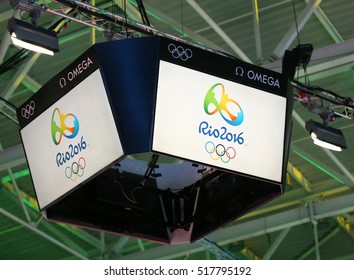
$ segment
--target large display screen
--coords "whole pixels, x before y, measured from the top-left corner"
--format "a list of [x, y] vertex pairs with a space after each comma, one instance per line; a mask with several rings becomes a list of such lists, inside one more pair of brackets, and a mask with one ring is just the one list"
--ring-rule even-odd
[[98, 69], [66, 94], [21, 130], [21, 135], [40, 207], [42, 210], [54, 201], [70, 191], [113, 162], [123, 156], [123, 151], [103, 83], [100, 72]]
[[222, 169], [281, 183], [282, 177], [286, 113], [286, 98], [281, 96], [181, 66], [161, 60], [159, 72], [153, 136], [153, 151], [170, 155]]

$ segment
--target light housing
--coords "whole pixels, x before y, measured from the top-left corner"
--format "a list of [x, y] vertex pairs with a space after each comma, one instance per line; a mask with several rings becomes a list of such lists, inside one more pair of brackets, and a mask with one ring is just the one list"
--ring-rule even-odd
[[341, 130], [321, 124], [312, 120], [307, 120], [305, 126], [306, 130], [310, 133], [311, 137], [314, 141], [314, 144], [336, 151], [340, 151], [343, 149], [347, 149], [347, 145], [343, 134]]
[[54, 53], [59, 51], [59, 45], [57, 36], [56, 32], [40, 27], [31, 24], [14, 18], [11, 18], [8, 22], [8, 30], [10, 34], [13, 44], [26, 49], [36, 52], [38, 52], [50, 55], [54, 55]]

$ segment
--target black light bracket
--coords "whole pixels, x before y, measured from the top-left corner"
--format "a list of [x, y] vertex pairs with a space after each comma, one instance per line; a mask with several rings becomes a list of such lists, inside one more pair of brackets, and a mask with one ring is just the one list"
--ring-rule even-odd
[[[343, 97], [332, 91], [316, 86], [310, 86], [310, 85], [307, 75], [307, 67], [310, 63], [313, 50], [312, 44], [300, 44], [291, 50], [286, 50], [282, 62], [282, 73], [287, 76], [292, 85], [295, 99], [311, 112], [316, 114], [323, 120], [323, 125], [315, 122], [311, 120], [306, 122], [306, 129], [310, 134], [316, 130], [317, 130], [320, 138], [324, 138], [323, 141], [335, 144], [338, 140], [340, 143], [339, 147], [346, 149], [346, 145], [344, 137], [340, 130], [331, 127], [328, 125], [339, 117], [343, 118], [352, 119], [354, 112], [354, 104], [351, 98], [347, 97]], [[305, 82], [303, 83], [294, 78], [298, 67], [302, 67], [305, 73]]]
[[26, 1], [16, 0], [10, 0], [10, 3], [12, 7], [14, 10], [18, 10], [25, 11], [29, 13], [30, 17], [36, 21], [44, 11], [44, 9], [40, 6], [34, 5], [35, 1], [33, 0]]
[[297, 67], [302, 66], [305, 71], [311, 59], [313, 48], [312, 44], [301, 44], [291, 50], [286, 50], [282, 61], [282, 73], [286, 75], [289, 79], [291, 81], [294, 79], [297, 68]]
[[297, 63], [297, 66], [301, 66], [305, 69], [306, 69], [311, 59], [313, 48], [312, 44], [299, 44], [295, 49], [294, 47], [293, 51], [295, 55]]

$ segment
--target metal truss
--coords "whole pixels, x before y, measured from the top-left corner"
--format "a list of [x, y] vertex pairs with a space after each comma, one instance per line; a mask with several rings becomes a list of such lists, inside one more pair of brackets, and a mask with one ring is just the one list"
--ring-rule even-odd
[[18, 122], [15, 108], [9, 104], [6, 100], [1, 98], [0, 101], [0, 113], [1, 113], [7, 117], [11, 120], [18, 124]]

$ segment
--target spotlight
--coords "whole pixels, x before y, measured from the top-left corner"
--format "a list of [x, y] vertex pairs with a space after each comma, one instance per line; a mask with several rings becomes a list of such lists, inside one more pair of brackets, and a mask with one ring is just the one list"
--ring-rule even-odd
[[8, 30], [10, 34], [13, 44], [26, 49], [36, 52], [38, 52], [50, 55], [54, 55], [54, 52], [59, 52], [59, 46], [56, 32], [42, 28], [20, 20], [12, 18], [8, 22]]
[[326, 126], [320, 123], [318, 123], [312, 120], [307, 120], [305, 126], [306, 130], [310, 133], [311, 137], [314, 141], [314, 144], [321, 146], [325, 148], [330, 149], [336, 151], [340, 151], [343, 149], [347, 149], [347, 145], [343, 134], [341, 130], [331, 127]]

